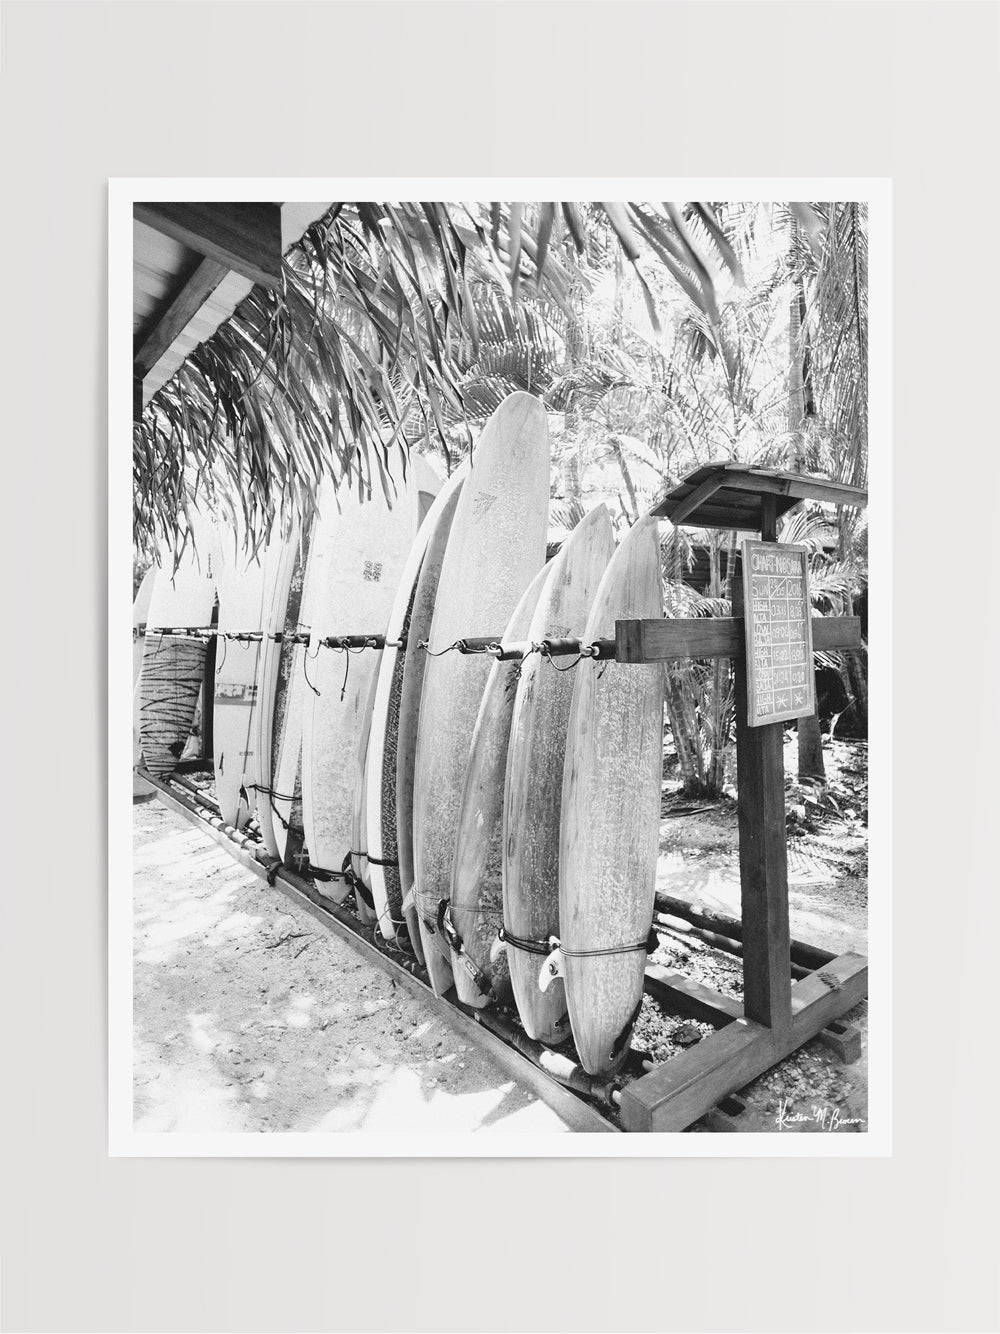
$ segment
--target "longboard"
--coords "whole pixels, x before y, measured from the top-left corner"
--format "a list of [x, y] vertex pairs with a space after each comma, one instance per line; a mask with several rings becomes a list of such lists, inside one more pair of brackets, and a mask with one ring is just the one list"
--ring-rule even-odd
[[409, 552], [386, 628], [386, 646], [380, 664], [367, 766], [366, 789], [366, 821], [371, 889], [380, 932], [386, 940], [403, 942], [405, 936], [420, 961], [424, 961], [415, 911], [402, 905], [413, 884], [412, 833], [413, 779], [419, 700], [427, 654], [419, 646], [429, 635], [440, 570], [458, 498], [469, 467], [463, 463], [434, 496], [421, 490], [431, 501]]
[[401, 487], [391, 509], [378, 486], [364, 499], [353, 488], [326, 485], [322, 493], [311, 550], [307, 592], [311, 625], [308, 665], [312, 688], [305, 692], [302, 737], [302, 790], [305, 839], [311, 864], [327, 874], [339, 875], [358, 849], [352, 847], [359, 749], [372, 682], [379, 665], [380, 651], [371, 648], [335, 649], [323, 646], [327, 637], [384, 634], [396, 590], [416, 528], [414, 492]]
[[261, 638], [230, 638], [230, 635], [261, 634], [265, 593], [265, 566], [260, 554], [247, 549], [241, 529], [230, 528], [220, 533], [217, 585], [219, 604], [214, 695], [213, 739], [216, 797], [222, 818], [227, 824], [241, 829], [255, 809], [254, 793], [257, 775], [252, 725], [262, 644]]
[[[452, 917], [462, 941], [468, 962], [453, 954], [452, 968], [459, 997], [477, 1008], [485, 1007], [488, 993], [505, 1001], [511, 994], [506, 952], [496, 948], [499, 929], [503, 922], [502, 883], [502, 818], [508, 743], [520, 662], [496, 660], [489, 671], [470, 745], [470, 754], [459, 811], [451, 889]], [[526, 640], [536, 606], [550, 575], [550, 566], [542, 566], [522, 596], [500, 641], [503, 646]], [[470, 987], [463, 972], [473, 979]], [[478, 980], [487, 983], [485, 992]]]
[[299, 553], [299, 524], [295, 520], [286, 532], [276, 517], [274, 533], [264, 555], [264, 588], [261, 644], [259, 649], [255, 699], [251, 725], [251, 741], [255, 762], [253, 785], [258, 826], [265, 846], [272, 856], [280, 856], [275, 829], [276, 817], [274, 807], [274, 738], [282, 662], [283, 635], [286, 624], [291, 585]]
[[[560, 957], [573, 1036], [582, 1065], [592, 1075], [610, 1074], [624, 1062], [642, 997], [647, 937], [652, 921], [659, 836], [662, 760], [663, 672], [661, 664], [635, 665], [596, 660], [577, 667], [567, 733], [563, 787], [559, 877]], [[597, 592], [585, 631], [586, 641], [614, 637], [616, 619], [662, 617], [663, 601], [657, 519], [647, 515], [628, 532], [609, 564]]]
[[[529, 1037], [554, 1046], [566, 1039], [569, 1032], [564, 988], [560, 981], [542, 991], [539, 986], [540, 954], [551, 936], [559, 936], [559, 852], [564, 761], [568, 723], [577, 668], [566, 657], [548, 662], [535, 653], [523, 663], [513, 703], [507, 763], [503, 817], [503, 917], [510, 977], [519, 1015]], [[591, 605], [616, 546], [608, 507], [599, 503], [572, 532], [555, 558], [526, 636], [531, 642], [584, 636]]]
[[415, 767], [413, 833], [416, 904], [428, 970], [436, 994], [442, 995], [452, 984], [451, 952], [438, 924], [450, 898], [459, 811], [473, 730], [491, 662], [490, 658], [448, 651], [461, 638], [502, 634], [521, 595], [544, 562], [549, 488], [550, 447], [546, 414], [541, 401], [521, 391], [506, 398], [486, 424], [473, 453], [471, 470], [458, 502], [439, 581], [421, 697]]
[[271, 738], [270, 822], [261, 826], [262, 837], [270, 853], [301, 872], [305, 868], [302, 850], [304, 839], [301, 787], [301, 759], [302, 723], [306, 685], [304, 645], [297, 643], [294, 638], [308, 623], [308, 608], [304, 597], [315, 515], [309, 515], [303, 520], [294, 549], [294, 558], [279, 653]]
[[157, 628], [205, 628], [210, 624], [215, 598], [215, 572], [218, 562], [214, 524], [198, 516], [192, 516], [193, 535], [174, 569], [173, 553], [163, 551], [148, 610], [141, 679], [140, 739], [144, 761], [151, 774], [162, 777], [172, 772], [181, 757], [191, 729], [203, 681], [206, 649], [205, 641], [154, 633]]
[[366, 779], [376, 693], [380, 667], [380, 663], [371, 676], [355, 761], [355, 781], [353, 803], [353, 821], [351, 841], [351, 867], [356, 883], [355, 895], [358, 915], [363, 924], [373, 927], [377, 921], [377, 913], [372, 895], [372, 884], [368, 853], [367, 824], [367, 792]]

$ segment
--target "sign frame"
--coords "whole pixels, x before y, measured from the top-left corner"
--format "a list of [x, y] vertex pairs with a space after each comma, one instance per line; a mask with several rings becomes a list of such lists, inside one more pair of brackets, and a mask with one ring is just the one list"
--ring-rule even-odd
[[[813, 649], [812, 614], [809, 587], [809, 548], [800, 544], [784, 544], [745, 538], [741, 543], [747, 692], [747, 725], [753, 728], [790, 721], [814, 714], [817, 708]], [[801, 617], [784, 612], [786, 634], [801, 618], [803, 635], [792, 641], [786, 637], [785, 644], [790, 650], [801, 643], [804, 648], [804, 682], [787, 682], [789, 707], [761, 714], [757, 708], [762, 692], [761, 672], [774, 672], [778, 666], [773, 660], [773, 650], [777, 646], [772, 631], [776, 621], [769, 615], [755, 617], [754, 577], [753, 560], [755, 555], [779, 559], [794, 558], [795, 571], [756, 571], [758, 579], [762, 575], [801, 579], [802, 595], [793, 600], [802, 603]], [[797, 707], [791, 704], [791, 690], [805, 688], [805, 702]], [[771, 650], [772, 663], [767, 666], [758, 665], [756, 650]], [[786, 666], [790, 676], [798, 664], [789, 660]], [[776, 687], [773, 683], [765, 693], [773, 695]], [[761, 632], [767, 629], [766, 643]]]

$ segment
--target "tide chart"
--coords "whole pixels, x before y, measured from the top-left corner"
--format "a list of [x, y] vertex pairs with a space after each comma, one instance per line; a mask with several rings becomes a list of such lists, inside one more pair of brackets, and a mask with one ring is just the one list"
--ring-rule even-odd
[[745, 540], [742, 545], [745, 588], [745, 618], [748, 673], [748, 725], [761, 726], [812, 714], [816, 709], [813, 659], [811, 614], [808, 581], [808, 553], [806, 547]]

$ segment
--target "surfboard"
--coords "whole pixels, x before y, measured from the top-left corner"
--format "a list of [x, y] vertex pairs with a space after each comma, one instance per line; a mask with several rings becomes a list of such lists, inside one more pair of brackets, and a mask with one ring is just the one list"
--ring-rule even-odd
[[[482, 1009], [487, 1003], [487, 996], [476, 977], [485, 983], [496, 999], [505, 1000], [511, 995], [506, 951], [494, 948], [503, 919], [502, 886], [502, 816], [508, 741], [521, 662], [496, 660], [490, 669], [470, 745], [470, 753], [460, 805], [451, 888], [452, 917], [475, 973], [455, 957], [451, 958], [457, 993], [464, 1002]], [[522, 596], [500, 641], [503, 646], [527, 639], [534, 612], [550, 574], [550, 566], [542, 566]]]
[[[141, 686], [140, 681], [147, 619], [157, 567], [153, 564], [145, 571], [135, 596], [133, 610], [133, 766], [142, 763], [140, 730], [141, 716]], [[133, 779], [133, 796], [145, 796], [156, 791], [152, 786], [134, 774]]]
[[173, 553], [162, 552], [148, 610], [141, 679], [140, 740], [146, 766], [153, 775], [164, 777], [175, 768], [187, 742], [203, 682], [206, 646], [203, 640], [156, 634], [155, 628], [204, 628], [210, 624], [215, 598], [215, 570], [218, 564], [214, 524], [200, 516], [192, 516], [193, 544], [190, 538], [175, 570]]
[[372, 895], [372, 885], [368, 854], [367, 825], [367, 794], [366, 781], [376, 693], [380, 667], [380, 663], [371, 677], [355, 762], [356, 775], [354, 788], [351, 868], [357, 882], [355, 896], [358, 915], [364, 925], [376, 926], [377, 914]]
[[427, 966], [435, 992], [441, 996], [452, 983], [451, 952], [438, 926], [439, 912], [449, 902], [459, 813], [472, 735], [492, 659], [447, 651], [460, 638], [502, 634], [524, 589], [544, 563], [549, 483], [550, 447], [545, 409], [539, 399], [518, 391], [504, 400], [488, 421], [475, 448], [470, 473], [459, 498], [440, 576], [421, 695], [414, 779], [413, 835], [416, 903]]
[[301, 752], [304, 693], [307, 688], [305, 674], [305, 647], [293, 638], [308, 625], [308, 608], [305, 596], [310, 551], [315, 514], [303, 518], [294, 550], [294, 558], [279, 653], [271, 738], [270, 826], [262, 825], [262, 835], [270, 853], [301, 872], [304, 868], [302, 850], [304, 839], [301, 788]]
[[[539, 988], [540, 949], [559, 932], [559, 853], [563, 775], [567, 730], [577, 669], [569, 658], [546, 660], [534, 653], [522, 664], [512, 705], [503, 812], [503, 919], [510, 976], [516, 1005], [526, 1032], [533, 1039], [555, 1046], [569, 1036], [565, 992], [560, 980], [543, 991]], [[556, 556], [525, 637], [532, 642], [584, 636], [591, 605], [616, 546], [608, 507], [599, 503], [571, 533]], [[518, 945], [518, 941], [531, 942], [536, 949]]]
[[415, 531], [413, 493], [402, 486], [391, 509], [377, 483], [369, 497], [361, 498], [355, 488], [324, 486], [310, 560], [308, 595], [311, 621], [309, 674], [314, 688], [305, 692], [302, 739], [302, 787], [305, 840], [312, 866], [338, 875], [351, 856], [354, 825], [354, 795], [358, 777], [358, 754], [372, 682], [379, 665], [380, 651], [370, 648], [343, 650], [323, 646], [329, 636], [384, 634], [395, 593]]
[[[652, 921], [659, 836], [662, 762], [663, 670], [660, 664], [635, 665], [596, 660], [577, 667], [567, 733], [563, 786], [559, 876], [560, 955], [572, 1032], [582, 1066], [591, 1074], [610, 1074], [624, 1061], [642, 997], [647, 937]], [[663, 601], [657, 519], [648, 515], [631, 528], [613, 556], [599, 585], [585, 630], [586, 641], [614, 637], [616, 619], [662, 617]]]
[[272, 535], [264, 555], [262, 638], [259, 649], [255, 699], [251, 722], [251, 743], [254, 756], [253, 792], [257, 822], [264, 845], [272, 856], [280, 855], [274, 827], [276, 820], [273, 803], [274, 785], [274, 735], [283, 642], [276, 637], [283, 632], [286, 623], [291, 584], [299, 551], [299, 524], [294, 520], [287, 530], [276, 516]]
[[[247, 548], [241, 528], [220, 529], [217, 586], [219, 605], [214, 693], [213, 736], [216, 799], [224, 822], [241, 829], [255, 810], [256, 769], [253, 718], [262, 645], [261, 635], [265, 594], [265, 564], [260, 553]], [[242, 634], [255, 634], [255, 639], [230, 637]]]
[[386, 646], [380, 663], [367, 765], [366, 790], [366, 825], [371, 889], [380, 933], [386, 940], [408, 941], [420, 961], [424, 959], [414, 910], [401, 907], [413, 883], [412, 854], [413, 772], [419, 700], [426, 655], [419, 645], [429, 635], [438, 578], [458, 496], [469, 468], [463, 463], [434, 496], [430, 488], [441, 485], [436, 477], [417, 477], [419, 511], [426, 510], [401, 575], [386, 630]]

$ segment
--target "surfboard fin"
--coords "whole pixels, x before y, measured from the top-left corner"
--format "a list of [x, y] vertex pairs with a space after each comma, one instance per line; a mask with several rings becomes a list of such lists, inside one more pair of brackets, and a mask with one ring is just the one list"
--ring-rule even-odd
[[557, 943], [551, 953], [547, 955], [539, 974], [539, 989], [545, 993], [557, 978], [562, 978], [565, 986], [565, 978], [564, 957]]

